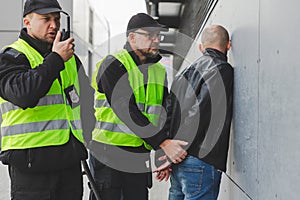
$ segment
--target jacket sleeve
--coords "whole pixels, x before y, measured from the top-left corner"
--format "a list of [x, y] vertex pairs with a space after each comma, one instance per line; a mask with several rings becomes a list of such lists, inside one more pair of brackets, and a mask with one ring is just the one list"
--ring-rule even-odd
[[149, 120], [142, 113], [138, 108], [134, 97], [132, 89], [128, 80], [128, 75], [126, 70], [124, 66], [116, 59], [112, 56], [108, 56], [103, 62], [100, 68], [96, 79], [98, 84], [99, 92], [105, 93], [108, 101], [115, 113], [119, 118], [122, 121], [139, 137], [143, 139], [154, 148], [158, 148], [159, 145], [167, 136], [165, 132], [160, 132], [160, 129], [151, 124]]
[[40, 98], [46, 95], [50, 88], [54, 80], [59, 77], [60, 71], [64, 69], [64, 63], [61, 57], [57, 53], [53, 52], [48, 55], [44, 59], [43, 63], [39, 65], [32, 69], [25, 55], [11, 48], [9, 48], [0, 54], [0, 96], [6, 100], [24, 109], [29, 107], [31, 108], [36, 106]]

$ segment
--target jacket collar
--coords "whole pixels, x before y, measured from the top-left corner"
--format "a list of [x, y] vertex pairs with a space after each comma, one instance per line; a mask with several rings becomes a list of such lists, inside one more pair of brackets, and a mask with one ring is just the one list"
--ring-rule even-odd
[[52, 44], [50, 45], [49, 43], [33, 38], [29, 35], [28, 36], [27, 29], [25, 28], [23, 28], [20, 33], [20, 35], [19, 37], [24, 40], [31, 46], [36, 50], [44, 57], [46, 57], [52, 50]]
[[218, 50], [212, 48], [208, 48], [204, 51], [203, 55], [208, 55], [212, 57], [215, 57], [227, 62], [228, 58], [226, 57], [228, 56]]

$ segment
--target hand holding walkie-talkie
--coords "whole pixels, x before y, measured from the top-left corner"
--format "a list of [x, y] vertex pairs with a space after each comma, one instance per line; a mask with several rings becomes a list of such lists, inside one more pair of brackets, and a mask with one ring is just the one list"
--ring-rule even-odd
[[52, 51], [55, 52], [61, 56], [65, 63], [67, 61], [73, 56], [74, 52], [74, 46], [73, 41], [74, 43], [74, 38], [69, 38], [64, 41], [61, 41], [62, 33], [62, 32], [58, 31], [55, 39], [53, 43]]
[[63, 29], [61, 30], [63, 31], [58, 31], [55, 39], [53, 43], [52, 51], [57, 53], [61, 56], [65, 63], [67, 61], [73, 56], [74, 52], [74, 46], [73, 41], [74, 43], [74, 38], [70, 38], [70, 17], [67, 13], [63, 12], [63, 13], [67, 15], [67, 30]]

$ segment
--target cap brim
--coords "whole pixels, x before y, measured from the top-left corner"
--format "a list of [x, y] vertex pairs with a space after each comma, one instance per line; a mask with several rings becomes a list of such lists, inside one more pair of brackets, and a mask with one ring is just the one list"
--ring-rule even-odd
[[46, 14], [58, 12], [63, 12], [61, 9], [57, 8], [44, 8], [42, 9], [34, 10], [33, 12], [40, 14]]
[[156, 31], [168, 31], [169, 30], [168, 27], [167, 27], [163, 25], [159, 25], [161, 26], [146, 27], [141, 27], [141, 29], [151, 32]]

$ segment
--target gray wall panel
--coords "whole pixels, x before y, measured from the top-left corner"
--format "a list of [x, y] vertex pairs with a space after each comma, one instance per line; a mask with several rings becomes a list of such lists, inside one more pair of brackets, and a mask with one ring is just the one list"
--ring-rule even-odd
[[[227, 173], [236, 183], [254, 199], [257, 197], [257, 155], [258, 103], [258, 76], [259, 44], [258, 32], [259, 16], [259, 0], [251, 1], [220, 0], [216, 6], [206, 25], [216, 24], [220, 24], [227, 28], [231, 34], [232, 44], [232, 48], [229, 54], [229, 62], [233, 65], [235, 77], [234, 80], [234, 111], [231, 142], [228, 163], [228, 168]], [[222, 185], [222, 191], [226, 191], [231, 195], [227, 198], [221, 195], [219, 199], [241, 199], [246, 198], [245, 194], [231, 184]], [[224, 174], [222, 180], [224, 182]]]
[[300, 166], [300, 160], [299, 143], [300, 139], [299, 130], [300, 119], [299, 115], [300, 85], [300, 77], [299, 59], [300, 45], [299, 38], [300, 32], [299, 25], [300, 17], [299, 10], [300, 2], [295, 0], [284, 3], [279, 0], [261, 0], [260, 8], [261, 12], [260, 22], [261, 56], [260, 78], [259, 91], [260, 95], [259, 108], [259, 152], [258, 156], [259, 164], [259, 199], [284, 199], [294, 200], [299, 199], [299, 184], [300, 174], [299, 170]]
[[10, 44], [16, 40], [17, 37], [18, 39], [19, 31], [15, 31], [17, 32], [0, 32], [0, 49], [2, 49], [2, 47], [3, 47]]
[[11, 0], [7, 1], [1, 0], [2, 5], [0, 7], [0, 14], [1, 12], [0, 23], [1, 31], [5, 30], [6, 31], [19, 31], [21, 26], [22, 26], [22, 19], [23, 1], [19, 0]]
[[222, 24], [231, 32], [233, 45], [228, 59], [235, 69], [234, 102], [234, 111], [231, 142], [230, 147], [227, 173], [238, 186], [238, 187], [223, 174], [221, 191], [219, 200], [235, 200], [248, 199], [243, 190], [253, 199], [258, 200], [274, 199], [291, 200], [300, 199], [298, 194], [300, 175], [300, 155], [299, 146], [300, 136], [299, 132], [300, 124], [300, 109], [299, 105], [300, 95], [300, 74], [299, 61], [300, 43], [298, 39], [300, 35], [300, 30], [299, 26], [300, 16], [299, 10], [300, 2], [296, 0], [285, 2], [278, 0], [219, 0], [206, 25], [215, 24]]
[[249, 200], [249, 199], [245, 193], [241, 192], [241, 191], [228, 177], [223, 174], [222, 176], [222, 180], [221, 185], [220, 192], [218, 200]]

